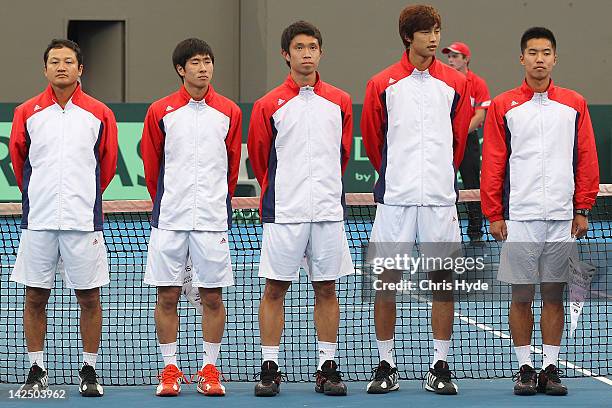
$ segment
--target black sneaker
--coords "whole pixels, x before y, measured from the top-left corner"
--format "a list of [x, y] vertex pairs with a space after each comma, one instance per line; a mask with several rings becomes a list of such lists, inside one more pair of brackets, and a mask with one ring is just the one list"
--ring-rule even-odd
[[342, 381], [340, 371], [337, 370], [338, 367], [335, 361], [331, 360], [327, 360], [323, 364], [320, 370], [315, 373], [316, 380], [315, 391], [319, 393], [324, 393], [325, 395], [338, 396], [343, 396], [347, 395], [347, 387]]
[[374, 374], [372, 379], [367, 386], [367, 393], [374, 394], [383, 394], [400, 389], [399, 382], [398, 383], [399, 377], [397, 367], [392, 368], [387, 361], [383, 360], [373, 371]]
[[452, 374], [447, 363], [442, 360], [438, 360], [432, 369], [431, 367], [425, 377], [425, 383], [424, 387], [427, 391], [434, 392], [441, 395], [455, 395], [458, 391], [457, 385], [451, 381]]
[[103, 396], [103, 388], [98, 381], [96, 372], [94, 368], [86, 363], [85, 363], [82, 368], [79, 372], [80, 382], [79, 389], [79, 393], [84, 397], [99, 397]]
[[535, 395], [537, 392], [537, 374], [534, 368], [526, 364], [525, 363], [513, 377], [516, 382], [514, 386], [514, 394], [519, 395]]
[[33, 364], [30, 369], [28, 375], [25, 385], [24, 383], [20, 388], [20, 391], [30, 391], [28, 390], [36, 391], [40, 391], [48, 389], [48, 376], [46, 371], [36, 364]]
[[261, 367], [261, 371], [259, 375], [260, 380], [255, 387], [255, 396], [266, 397], [271, 397], [276, 395], [280, 392], [281, 374], [276, 363], [272, 361], [264, 361]]
[[556, 366], [551, 364], [539, 373], [538, 380], [537, 391], [541, 393], [546, 393], [547, 395], [551, 395], [560, 396], [567, 395], [568, 391], [566, 386], [561, 383], [560, 377], [563, 373]]

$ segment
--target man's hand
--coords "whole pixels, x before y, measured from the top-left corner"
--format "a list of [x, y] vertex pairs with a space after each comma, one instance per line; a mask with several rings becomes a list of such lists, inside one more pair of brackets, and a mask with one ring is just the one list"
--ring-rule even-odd
[[586, 235], [589, 226], [587, 217], [583, 215], [576, 214], [573, 219], [571, 229], [571, 233], [572, 237], [577, 238], [575, 239], [581, 238]]
[[506, 220], [498, 220], [500, 221], [495, 221], [490, 224], [490, 232], [497, 241], [505, 241], [507, 237], [507, 227], [505, 221]]

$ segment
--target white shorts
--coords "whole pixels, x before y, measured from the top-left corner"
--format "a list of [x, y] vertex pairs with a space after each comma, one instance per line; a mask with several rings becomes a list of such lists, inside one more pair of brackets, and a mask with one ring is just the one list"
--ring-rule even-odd
[[461, 255], [461, 238], [456, 206], [392, 206], [378, 203], [371, 235], [368, 257], [381, 257], [392, 258], [398, 256], [414, 256], [413, 247], [416, 240], [422, 244], [420, 248], [424, 257], [440, 258], [456, 257]]
[[259, 271], [259, 277], [283, 281], [294, 281], [299, 280], [300, 267], [304, 267], [311, 281], [330, 281], [354, 273], [354, 266], [350, 254], [343, 221], [336, 222], [321, 222], [286, 224], [265, 223], [263, 229], [262, 247]]
[[21, 236], [16, 262], [10, 280], [32, 287], [52, 289], [54, 285], [55, 275], [58, 270], [61, 274], [67, 288], [81, 290], [97, 288], [110, 283], [106, 247], [104, 241], [103, 233], [98, 231], [35, 230], [23, 229]]
[[185, 270], [189, 256], [193, 265], [192, 270], [192, 287], [215, 288], [232, 286], [234, 282], [230, 257], [228, 235], [226, 231], [176, 231], [160, 229], [152, 227], [148, 248], [147, 264], [143, 283], [156, 286], [183, 286]]
[[577, 248], [571, 234], [572, 220], [556, 221], [511, 221], [506, 221], [508, 234], [500, 255], [500, 264], [498, 274], [498, 280], [512, 284], [534, 284], [542, 282], [568, 282], [569, 276], [569, 256], [577, 256]]

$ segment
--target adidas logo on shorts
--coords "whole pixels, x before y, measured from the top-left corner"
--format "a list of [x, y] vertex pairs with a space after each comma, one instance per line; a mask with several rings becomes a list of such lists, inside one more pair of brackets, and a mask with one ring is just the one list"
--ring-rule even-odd
[[96, 237], [93, 241], [92, 245], [97, 245], [98, 243], [98, 241]]
[[228, 242], [227, 241], [225, 238], [222, 238], [220, 242], [220, 244], [224, 244]]

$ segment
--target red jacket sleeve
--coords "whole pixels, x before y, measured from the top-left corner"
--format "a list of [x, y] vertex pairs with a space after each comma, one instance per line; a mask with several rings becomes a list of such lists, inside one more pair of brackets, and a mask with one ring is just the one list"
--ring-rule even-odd
[[457, 104], [454, 116], [452, 120], [453, 138], [453, 160], [455, 169], [458, 169], [463, 159], [466, 145], [469, 126], [472, 116], [472, 110], [470, 96], [471, 91], [467, 79], [461, 85], [458, 90], [460, 98]]
[[385, 107], [383, 107], [377, 87], [373, 80], [370, 80], [367, 85], [362, 112], [361, 120], [360, 124], [363, 142], [366, 152], [371, 163], [377, 172], [380, 172], [382, 159], [382, 153], [384, 142], [385, 131], [387, 125]]
[[232, 116], [230, 119], [230, 127], [225, 141], [227, 153], [228, 167], [228, 190], [230, 197], [233, 197], [238, 180], [242, 143], [242, 114], [239, 108], [235, 108], [232, 112]]
[[262, 103], [256, 102], [251, 115], [248, 133], [247, 147], [251, 166], [256, 177], [262, 189], [265, 190], [265, 179], [268, 169], [268, 165], [272, 141], [272, 127], [269, 119], [265, 115]]
[[26, 140], [25, 122], [23, 116], [22, 110], [18, 107], [14, 110], [14, 114], [9, 141], [9, 151], [13, 167], [13, 170], [20, 190], [23, 191], [23, 168], [28, 152], [29, 147]]
[[586, 102], [583, 100], [577, 128], [577, 153], [575, 173], [575, 180], [574, 205], [575, 209], [591, 209], [595, 202], [599, 189], [599, 170], [595, 139], [590, 116]]
[[118, 151], [118, 133], [117, 124], [113, 113], [110, 109], [105, 112], [103, 119], [103, 134], [99, 148], [100, 170], [100, 178], [102, 193], [106, 189], [114, 177], [116, 170]]
[[161, 162], [163, 155], [163, 147], [165, 136], [161, 129], [158, 121], [151, 106], [147, 112], [144, 122], [144, 125], [141, 142], [141, 150], [144, 167], [146, 185], [152, 200], [154, 200], [156, 195]]
[[481, 178], [481, 200], [482, 212], [491, 222], [503, 220], [503, 211], [502, 194], [508, 156], [508, 152], [505, 135], [505, 127], [502, 113], [500, 111], [500, 107], [493, 101], [490, 106], [485, 120]]
[[342, 108], [343, 113], [342, 136], [342, 173], [343, 175], [350, 159], [351, 149], [353, 138], [353, 124], [352, 103], [350, 97], [343, 100], [344, 104]]

